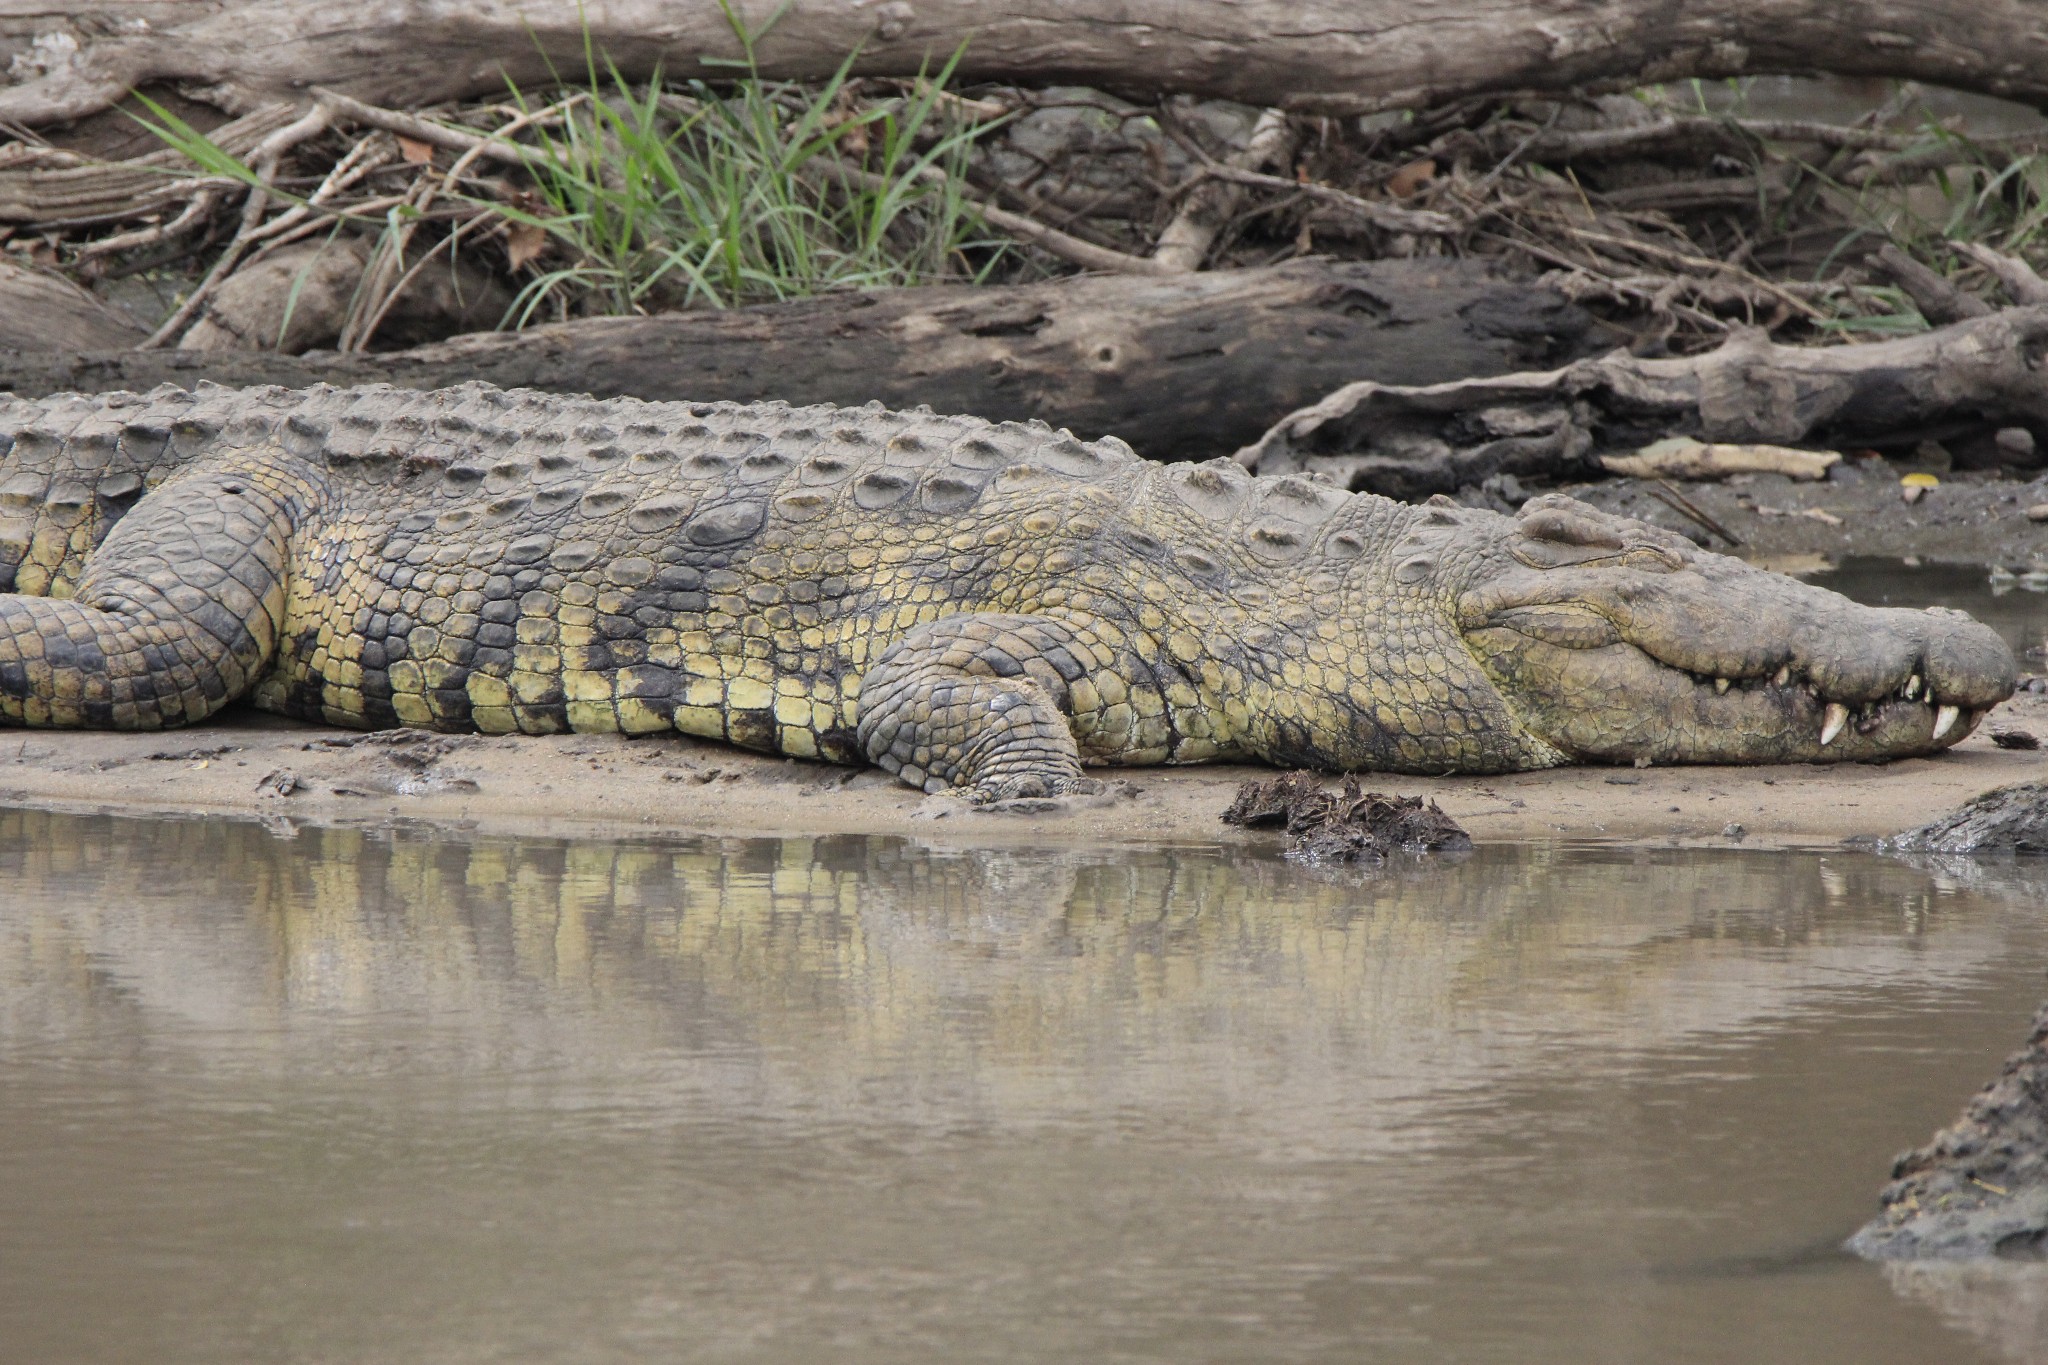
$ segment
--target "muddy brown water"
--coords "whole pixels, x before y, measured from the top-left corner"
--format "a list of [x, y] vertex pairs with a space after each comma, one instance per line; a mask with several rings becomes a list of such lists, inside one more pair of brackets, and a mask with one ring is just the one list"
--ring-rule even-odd
[[2045, 985], [2048, 871], [2025, 863], [1921, 865], [1864, 854], [1516, 846], [1373, 873], [1321, 871], [1241, 848], [958, 850], [884, 838], [577, 843], [498, 840], [431, 828], [322, 829], [0, 811], [0, 1359], [11, 1362], [958, 1361], [1957, 1361], [2037, 1358], [2039, 1267], [1891, 1274], [1835, 1250], [1865, 1215], [1891, 1156], [1948, 1118], [2016, 1042]]

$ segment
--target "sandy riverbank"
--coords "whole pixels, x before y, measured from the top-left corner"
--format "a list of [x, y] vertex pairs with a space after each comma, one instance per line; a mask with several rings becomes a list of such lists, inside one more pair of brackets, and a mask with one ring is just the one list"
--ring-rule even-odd
[[[759, 756], [688, 738], [444, 736], [409, 730], [362, 735], [239, 711], [211, 725], [165, 734], [11, 732], [0, 738], [0, 802], [129, 813], [224, 814], [325, 825], [419, 819], [508, 833], [798, 835], [855, 832], [910, 834], [971, 843], [1215, 841], [1274, 841], [1276, 835], [1230, 830], [1217, 820], [1239, 782], [1271, 770], [1231, 767], [1124, 770], [1129, 792], [1036, 814], [993, 814], [905, 789], [882, 773]], [[1560, 839], [1729, 845], [1739, 835], [1745, 846], [1811, 846], [1897, 832], [1997, 785], [2048, 778], [2048, 750], [2000, 750], [1987, 737], [1992, 725], [2019, 725], [2048, 739], [2048, 694], [2022, 692], [1966, 741], [1941, 757], [1885, 765], [1627, 769], [1581, 768], [1482, 778], [1370, 777], [1368, 787], [1429, 795], [1481, 842]]]

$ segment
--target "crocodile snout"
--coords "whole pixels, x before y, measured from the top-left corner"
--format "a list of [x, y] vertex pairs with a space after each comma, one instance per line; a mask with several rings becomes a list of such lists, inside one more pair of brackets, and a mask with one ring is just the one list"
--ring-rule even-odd
[[1959, 611], [1874, 608], [1724, 556], [1668, 546], [1669, 533], [1559, 501], [1514, 528], [1503, 568], [1466, 591], [1458, 606], [1464, 636], [1514, 712], [1533, 733], [1574, 758], [1614, 761], [1700, 762], [1871, 761], [1930, 752], [1959, 742], [2016, 685], [2016, 660], [1997, 634]]

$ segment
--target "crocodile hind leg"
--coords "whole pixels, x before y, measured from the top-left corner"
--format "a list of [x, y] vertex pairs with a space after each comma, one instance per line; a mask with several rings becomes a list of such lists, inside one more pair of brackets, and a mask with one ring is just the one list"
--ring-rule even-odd
[[975, 613], [946, 617], [914, 631], [885, 653], [861, 680], [857, 739], [870, 761], [930, 793], [960, 788], [971, 799], [984, 802], [1083, 790], [1092, 784], [1082, 776], [1080, 753], [1066, 715], [1070, 686], [1085, 670], [1073, 655], [1081, 632], [1061, 619], [1031, 615]]
[[209, 716], [250, 688], [274, 654], [284, 616], [287, 554], [291, 530], [290, 497], [277, 471], [258, 465], [245, 468], [212, 467], [170, 481], [146, 497], [95, 549], [70, 599], [0, 595], [0, 724], [147, 730], [187, 724]]

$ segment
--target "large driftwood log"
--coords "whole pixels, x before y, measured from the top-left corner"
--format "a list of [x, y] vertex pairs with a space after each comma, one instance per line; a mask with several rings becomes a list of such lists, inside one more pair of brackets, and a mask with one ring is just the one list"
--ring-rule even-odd
[[78, 356], [0, 352], [0, 389], [36, 395], [57, 390], [147, 389], [159, 383], [392, 383], [424, 389], [473, 379], [559, 391], [669, 399], [918, 404], [1000, 420], [1038, 417], [1090, 437], [1115, 432], [1151, 456], [1177, 458], [1223, 455], [1254, 438], [1280, 415], [1364, 374], [1403, 384], [1449, 375], [1495, 374], [1582, 354], [1587, 317], [1550, 289], [1494, 277], [1476, 264], [1451, 261], [1340, 263], [1310, 260], [1262, 270], [1218, 271], [1171, 278], [1077, 277], [1018, 287], [909, 289], [837, 295], [731, 311], [581, 321], [508, 334], [477, 334], [403, 352], [370, 355], [156, 352]]
[[1897, 445], [1935, 427], [2024, 427], [2048, 437], [2048, 386], [2042, 371], [2048, 352], [2048, 305], [2013, 308], [1917, 335], [1869, 343], [1824, 347], [1782, 347], [1759, 331], [1742, 331], [1713, 352], [1682, 358], [1642, 359], [1620, 352], [1546, 372], [1471, 378], [1418, 386], [1372, 381], [1354, 383], [1285, 418], [1237, 457], [1261, 474], [1315, 470], [1355, 490], [1414, 498], [1482, 482], [1493, 475], [1598, 476], [1597, 456], [1674, 434], [1708, 441], [1825, 446]]
[[[1508, 6], [1477, 0], [1121, 0], [1111, 5], [1064, 0], [796, 0], [758, 48], [763, 69], [772, 76], [825, 77], [858, 48], [861, 74], [911, 75], [967, 45], [962, 78], [1039, 83], [1070, 81], [1142, 95], [1174, 90], [1289, 108], [1344, 112], [1422, 106], [1473, 93], [1816, 70], [1916, 79], [2048, 104], [2048, 29], [2034, 0], [1965, 0], [1907, 6], [1887, 0], [1706, 0], [1683, 6], [1584, 0], [1568, 5]], [[508, 76], [528, 86], [583, 67], [586, 35], [629, 75], [726, 76], [738, 48], [720, 6], [708, 0], [529, 0], [516, 4], [402, 0], [371, 6], [332, 0], [104, 0], [82, 8], [29, 4], [0, 7], [0, 64], [9, 64], [14, 87], [0, 90], [0, 119], [35, 125], [94, 113], [134, 86], [158, 80], [213, 87], [230, 108], [297, 94], [312, 80], [378, 103], [413, 104], [502, 92]], [[770, 0], [746, 0], [735, 7], [757, 24], [770, 14]]]

